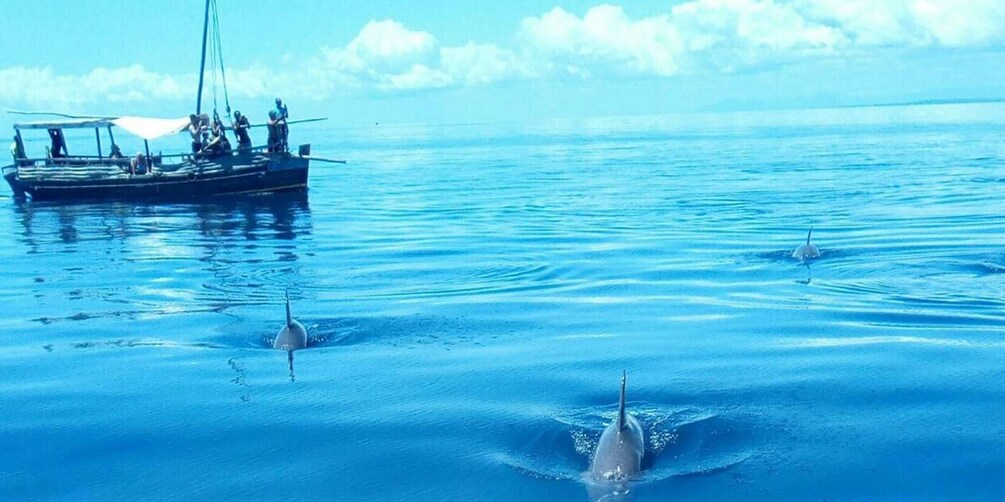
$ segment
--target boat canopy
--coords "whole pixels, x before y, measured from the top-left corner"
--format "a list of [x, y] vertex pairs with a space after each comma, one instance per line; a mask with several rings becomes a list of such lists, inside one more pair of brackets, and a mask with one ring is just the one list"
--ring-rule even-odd
[[189, 117], [170, 119], [128, 116], [116, 117], [68, 119], [56, 121], [42, 121], [18, 123], [13, 126], [17, 129], [65, 129], [88, 128], [100, 128], [112, 126], [117, 126], [134, 135], [146, 140], [152, 140], [162, 137], [175, 134], [183, 130], [189, 125], [190, 121]]
[[121, 128], [137, 136], [146, 140], [153, 140], [161, 137], [175, 134], [187, 128], [190, 123], [190, 118], [186, 117], [173, 119], [152, 118], [125, 116], [113, 120], [112, 123]]

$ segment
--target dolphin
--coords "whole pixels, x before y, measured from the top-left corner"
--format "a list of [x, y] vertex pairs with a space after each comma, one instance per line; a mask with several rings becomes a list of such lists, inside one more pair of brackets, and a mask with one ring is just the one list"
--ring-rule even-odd
[[295, 350], [305, 348], [307, 344], [307, 334], [305, 329], [301, 323], [292, 318], [291, 313], [289, 296], [287, 290], [286, 297], [286, 324], [278, 333], [272, 346], [276, 349], [286, 350], [291, 352], [290, 357], [292, 366], [292, 351]]
[[817, 258], [821, 256], [819, 248], [810, 242], [813, 229], [813, 226], [809, 230], [805, 244], [801, 245], [793, 252], [791, 256], [796, 259], [803, 261], [810, 259]]
[[602, 482], [615, 481], [623, 481], [639, 473], [641, 469], [641, 462], [644, 452], [644, 439], [642, 427], [636, 418], [626, 412], [625, 405], [626, 371], [622, 374], [618, 416], [603, 432], [599, 440], [590, 468], [590, 475], [593, 480]]

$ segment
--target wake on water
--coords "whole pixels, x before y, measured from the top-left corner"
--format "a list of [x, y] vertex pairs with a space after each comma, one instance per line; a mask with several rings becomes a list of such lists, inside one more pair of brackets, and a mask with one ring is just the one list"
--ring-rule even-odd
[[[636, 402], [627, 406], [643, 426], [645, 439], [645, 454], [642, 461], [642, 471], [635, 483], [654, 483], [681, 477], [708, 475], [726, 470], [743, 462], [753, 455], [750, 445], [744, 443], [741, 424], [710, 411], [687, 407], [678, 407]], [[588, 483], [587, 470], [600, 436], [605, 426], [617, 417], [617, 409], [593, 407], [579, 410], [553, 417], [550, 422], [517, 453], [499, 454], [499, 461], [528, 476], [544, 479], [565, 480]]]

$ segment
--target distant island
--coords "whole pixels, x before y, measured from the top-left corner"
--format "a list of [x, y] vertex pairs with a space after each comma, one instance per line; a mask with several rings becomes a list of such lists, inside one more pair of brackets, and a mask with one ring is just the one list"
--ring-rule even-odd
[[801, 102], [780, 103], [776, 102], [725, 100], [708, 106], [702, 107], [695, 111], [702, 112], [725, 112], [814, 109], [812, 108], [858, 108], [935, 105], [993, 103], [1005, 103], [1005, 97], [987, 97], [985, 98], [938, 98], [914, 100], [891, 102], [877, 102], [834, 104], [822, 104], [823, 100], [814, 99]]
[[891, 102], [867, 104], [847, 105], [838, 107], [845, 108], [870, 107], [903, 106], [930, 105], [959, 104], [992, 103], [1001, 103], [1005, 102], [1005, 98], [941, 98], [939, 99], [931, 99], [910, 101], [898, 102]]

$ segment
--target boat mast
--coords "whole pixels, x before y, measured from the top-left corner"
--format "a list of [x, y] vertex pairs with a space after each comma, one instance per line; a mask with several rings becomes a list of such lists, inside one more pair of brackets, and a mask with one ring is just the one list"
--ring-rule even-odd
[[201, 115], [201, 108], [202, 92], [204, 77], [204, 73], [206, 58], [206, 53], [210, 4], [211, 0], [206, 0], [204, 20], [204, 28], [202, 40], [202, 50], [197, 97], [197, 104], [196, 115]]

